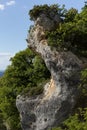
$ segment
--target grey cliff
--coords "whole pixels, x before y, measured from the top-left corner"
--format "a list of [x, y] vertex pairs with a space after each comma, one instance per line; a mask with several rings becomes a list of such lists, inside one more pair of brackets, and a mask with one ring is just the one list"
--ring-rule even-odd
[[59, 16], [52, 16], [55, 18], [53, 19], [48, 18], [45, 14], [41, 14], [35, 21], [34, 27], [32, 28], [31, 29], [28, 38], [28, 47], [34, 50], [40, 54], [44, 60], [46, 65], [49, 70], [51, 74], [51, 78], [50, 82], [45, 84], [43, 94], [40, 95], [35, 97], [24, 97], [19, 95], [17, 98], [16, 103], [19, 113], [20, 111], [21, 123], [23, 130], [46, 130], [55, 126], [58, 126], [63, 121], [67, 118], [72, 111], [75, 106], [77, 99], [79, 93], [77, 87], [79, 84], [79, 78], [80, 80], [79, 74], [81, 70], [82, 63], [80, 59], [75, 55], [72, 52], [66, 51], [59, 52], [53, 49], [52, 51], [49, 45], [48, 47], [47, 41], [45, 37], [45, 31], [48, 30], [53, 30], [51, 29], [55, 28], [55, 22], [57, 26], [61, 20], [60, 20]]

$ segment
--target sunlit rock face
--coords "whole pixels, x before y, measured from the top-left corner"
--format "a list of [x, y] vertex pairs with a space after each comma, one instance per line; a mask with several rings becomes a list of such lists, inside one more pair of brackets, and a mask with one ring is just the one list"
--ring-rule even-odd
[[76, 103], [76, 100], [78, 96], [78, 91], [77, 87], [79, 83], [79, 74], [81, 70], [81, 67], [82, 63], [78, 58], [78, 57], [71, 52], [67, 51], [65, 51], [59, 52], [55, 50], [51, 50], [50, 46], [48, 46], [47, 41], [45, 37], [45, 31], [47, 30], [49, 31], [56, 27], [54, 26], [57, 25], [58, 25], [61, 20], [60, 20], [59, 16], [57, 16], [53, 15], [54, 19], [52, 19], [48, 18], [45, 14], [41, 14], [36, 20], [34, 26], [30, 31], [28, 38], [28, 47], [32, 49], [41, 55], [44, 60], [47, 67], [51, 74], [51, 78], [50, 82], [46, 83], [46, 84], [44, 87], [44, 91], [41, 95], [33, 97], [28, 97], [18, 96], [16, 102], [17, 107], [20, 113], [21, 121], [21, 123], [23, 130], [47, 130], [52, 127], [60, 125], [60, 123], [66, 119], [72, 111]]

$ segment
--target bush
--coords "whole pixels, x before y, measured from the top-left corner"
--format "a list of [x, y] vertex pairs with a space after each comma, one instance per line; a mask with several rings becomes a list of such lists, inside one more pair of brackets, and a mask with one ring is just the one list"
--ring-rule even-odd
[[34, 8], [29, 11], [30, 19], [35, 21], [37, 18], [38, 17], [43, 13], [46, 14], [50, 19], [50, 13], [51, 13], [55, 15], [56, 15], [56, 14], [60, 16], [60, 17], [63, 16], [66, 11], [65, 7], [64, 9], [64, 4], [60, 9], [60, 6], [56, 4], [49, 6], [47, 4], [43, 5], [39, 5], [41, 6], [38, 5], [33, 7]]
[[3, 77], [1, 78], [0, 79], [0, 110], [3, 118], [2, 121], [4, 120], [7, 125], [8, 125], [11, 130], [21, 130], [19, 115], [18, 111], [17, 110], [15, 102], [16, 102], [16, 98], [18, 94], [21, 94], [25, 96], [27, 95], [30, 96], [35, 96], [42, 93], [43, 91], [43, 85], [42, 83], [46, 81], [46, 80], [50, 78], [50, 74], [47, 68], [46, 67], [44, 62], [40, 56], [36, 54], [32, 51], [29, 49], [27, 49], [18, 53], [12, 58], [11, 59], [11, 64], [6, 70]]
[[62, 50], [72, 51], [74, 53], [80, 56], [84, 56], [87, 57], [87, 16], [86, 11], [87, 13], [87, 8], [86, 6], [84, 10], [84, 7], [81, 13], [77, 13], [79, 12], [77, 10], [72, 8], [73, 9], [71, 9], [65, 13], [65, 17], [63, 18], [63, 22], [60, 23], [58, 27], [54, 30], [50, 32], [46, 32], [46, 37], [48, 41], [48, 45], [52, 47], [52, 48], [56, 48], [56, 49], [61, 51]]

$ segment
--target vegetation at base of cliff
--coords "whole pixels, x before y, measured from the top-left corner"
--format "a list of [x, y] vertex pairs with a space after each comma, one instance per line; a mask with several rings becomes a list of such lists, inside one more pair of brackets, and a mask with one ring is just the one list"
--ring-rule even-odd
[[87, 108], [83, 110], [81, 109], [79, 110], [79, 114], [75, 114], [74, 116], [68, 117], [70, 118], [65, 121], [64, 122], [61, 127], [53, 128], [50, 130], [87, 130]]
[[74, 8], [72, 8], [66, 11], [63, 16], [62, 21], [63, 22], [59, 23], [58, 27], [54, 30], [50, 32], [46, 32], [46, 36], [48, 41], [48, 45], [52, 47], [53, 49], [54, 47], [58, 50], [71, 51], [76, 54], [79, 55], [86, 56], [87, 58], [87, 5], [85, 5], [82, 9], [82, 10], [79, 14], [78, 11]]
[[[6, 70], [2, 78], [0, 78], [0, 114], [2, 117], [2, 124], [0, 122], [0, 127], [1, 127], [3, 123], [7, 124], [10, 128], [12, 130], [21, 130], [20, 123], [19, 114], [17, 110], [15, 102], [16, 102], [16, 98], [18, 94], [26, 95], [26, 94], [30, 96], [34, 96], [42, 93], [43, 91], [43, 85], [46, 80], [50, 78], [50, 74], [45, 65], [44, 62], [41, 57], [31, 50], [29, 49], [27, 49], [18, 53], [12, 58], [11, 59], [11, 64]], [[2, 129], [4, 126], [3, 124], [3, 126]]]

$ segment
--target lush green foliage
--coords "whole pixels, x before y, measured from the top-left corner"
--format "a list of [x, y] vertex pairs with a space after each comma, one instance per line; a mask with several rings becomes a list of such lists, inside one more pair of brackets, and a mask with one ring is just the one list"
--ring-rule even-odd
[[72, 116], [64, 122], [62, 127], [54, 128], [51, 130], [87, 130], [87, 108], [83, 110], [80, 109], [79, 112], [79, 114], [74, 114], [76, 115]]
[[4, 75], [0, 80], [0, 110], [3, 117], [3, 120], [7, 123], [11, 130], [18, 130], [22, 129], [20, 127], [19, 114], [18, 112], [15, 104], [17, 95], [22, 93], [22, 96], [24, 93], [24, 95], [26, 94], [30, 96], [34, 96], [42, 93], [43, 91], [43, 83], [46, 82], [47, 79], [50, 78], [50, 74], [45, 65], [42, 59], [39, 55], [37, 55], [32, 51], [29, 49], [27, 49], [18, 53], [12, 58], [11, 57], [11, 62], [12, 62], [10, 66], [9, 65], [7, 69], [4, 74]]
[[71, 8], [70, 10], [66, 11], [65, 17], [64, 21], [67, 22], [74, 22], [74, 19], [78, 12], [75, 8]]
[[82, 88], [82, 92], [84, 96], [87, 96], [87, 67], [83, 72], [82, 70], [82, 75], [81, 79], [82, 83], [81, 82], [80, 88]]
[[29, 13], [31, 20], [36, 20], [37, 18], [38, 17], [43, 13], [47, 15], [50, 19], [50, 12], [53, 14], [51, 15], [55, 14], [59, 15], [61, 19], [62, 22], [60, 23], [56, 29], [57, 30], [54, 30], [50, 32], [46, 32], [46, 36], [48, 41], [48, 45], [49, 45], [56, 48], [56, 49], [61, 50], [59, 49], [64, 50], [68, 50], [72, 51], [76, 54], [80, 55], [87, 56], [87, 6], [86, 4], [80, 13], [78, 13], [78, 11], [76, 9], [72, 8], [68, 10], [65, 9], [64, 4], [60, 9], [60, 6], [58, 5], [50, 5], [52, 6], [45, 5], [42, 5], [38, 6], [34, 6], [34, 8], [33, 9], [29, 11]]
[[73, 8], [67, 11], [66, 10], [65, 17], [63, 17], [63, 22], [59, 24], [58, 28], [55, 30], [50, 32], [46, 32], [46, 35], [48, 40], [48, 44], [53, 47], [57, 48], [58, 50], [62, 49], [60, 50], [68, 50], [72, 51], [77, 54], [80, 55], [87, 56], [87, 6], [85, 6], [79, 14], [77, 10]]
[[4, 124], [3, 117], [0, 111], [0, 130], [6, 130], [6, 128]]

